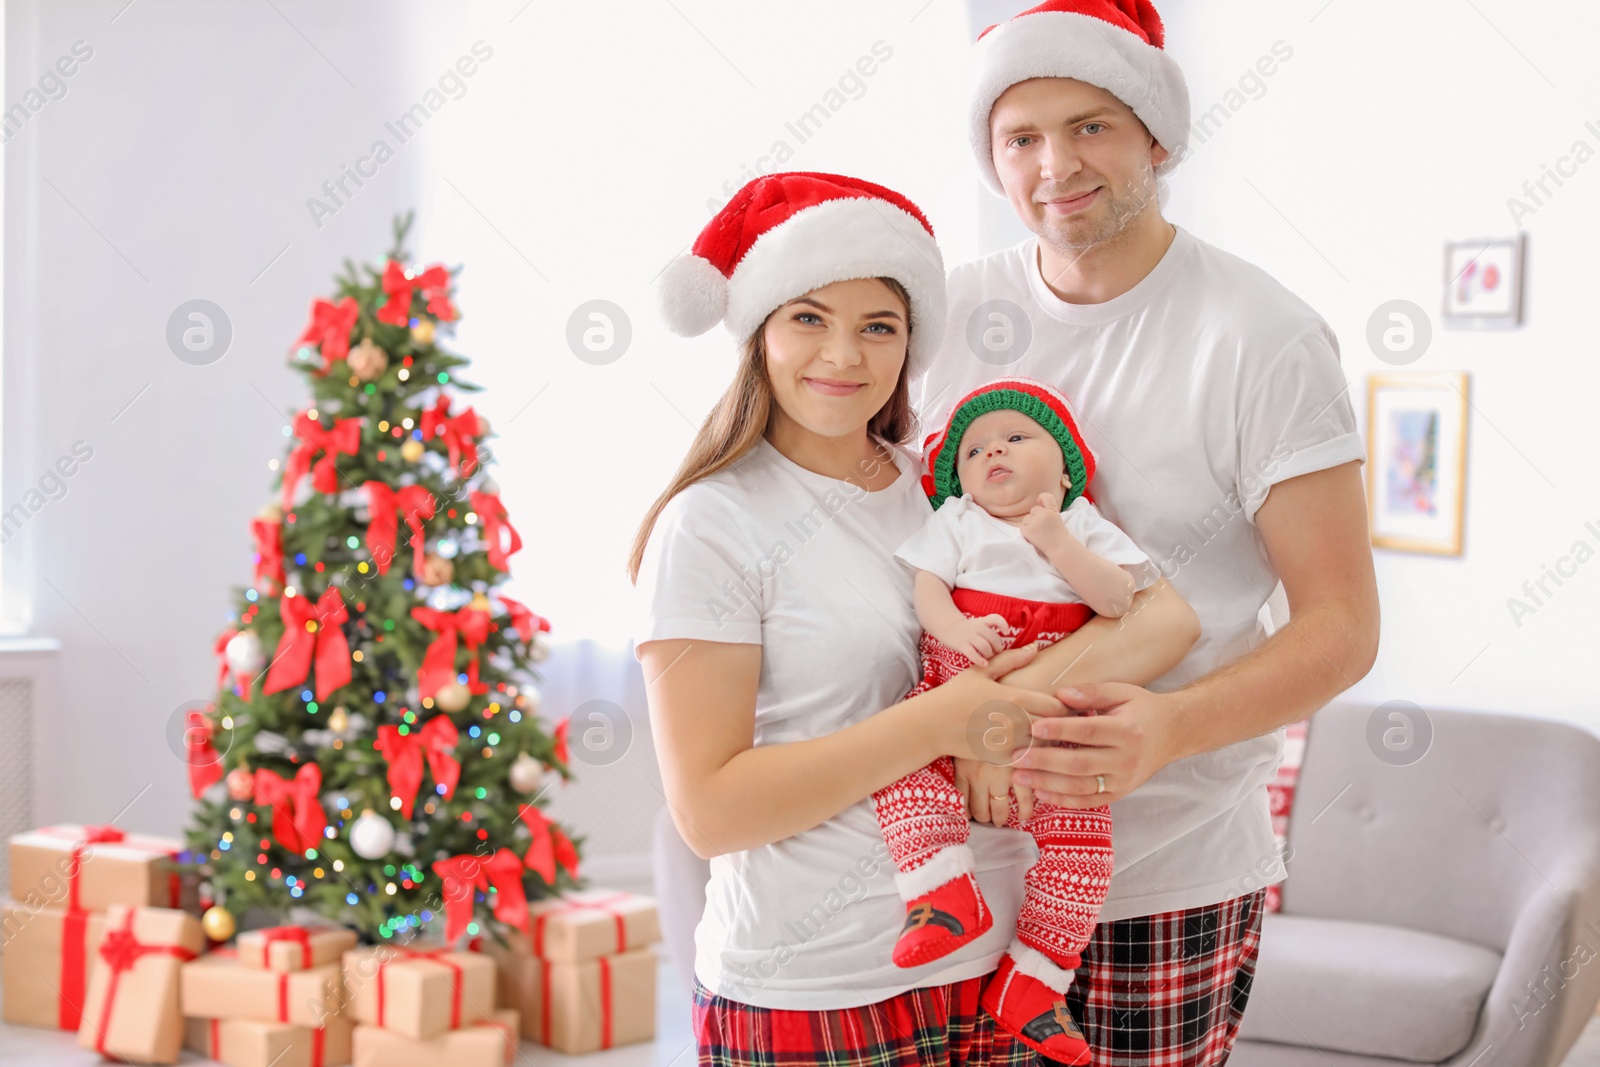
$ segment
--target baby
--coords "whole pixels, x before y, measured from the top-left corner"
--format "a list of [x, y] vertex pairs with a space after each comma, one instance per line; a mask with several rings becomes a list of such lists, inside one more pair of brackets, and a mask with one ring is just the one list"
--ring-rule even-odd
[[[1026, 642], [1053, 643], [1097, 614], [1115, 617], [1128, 611], [1135, 593], [1157, 579], [1149, 559], [1126, 534], [1099, 513], [1087, 491], [1096, 465], [1065, 398], [1046, 383], [1007, 377], [982, 386], [957, 403], [944, 430], [927, 439], [924, 486], [936, 511], [924, 527], [897, 549], [895, 556], [915, 571], [914, 603], [921, 626], [922, 679], [908, 698], [944, 683], [969, 665]], [[1039, 847], [1039, 859], [1025, 876], [1025, 895], [1013, 939], [983, 994], [982, 1004], [1007, 1031], [1048, 1058], [1067, 1064], [1089, 1063], [1089, 1049], [1064, 1000], [1107, 893], [1113, 865], [1109, 806], [1077, 810], [1037, 801], [1025, 824], [1013, 813], [1005, 825], [1029, 830]], [[897, 867], [896, 885], [907, 904], [907, 918], [892, 955], [897, 966], [913, 967], [938, 959], [992, 928], [992, 917], [976, 882], [966, 802], [953, 783], [954, 762], [948, 755], [873, 794], [877, 817]]]

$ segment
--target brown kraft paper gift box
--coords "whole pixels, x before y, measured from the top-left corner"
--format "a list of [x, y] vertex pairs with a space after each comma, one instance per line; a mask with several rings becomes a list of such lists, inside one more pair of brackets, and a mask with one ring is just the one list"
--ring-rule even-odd
[[491, 1017], [427, 1040], [417, 1040], [374, 1026], [356, 1025], [353, 1040], [353, 1064], [357, 1067], [504, 1067], [513, 1063], [518, 1047], [518, 1014], [515, 1010], [499, 1009]]
[[242, 966], [236, 953], [224, 949], [183, 965], [181, 981], [183, 1014], [204, 1018], [252, 1019], [257, 1021], [285, 1023], [314, 1028], [343, 1013], [345, 998], [339, 965], [330, 964], [301, 971], [281, 972]]
[[0, 961], [3, 966], [4, 1019], [6, 1023], [76, 1031], [80, 1026], [89, 973], [102, 936], [103, 917], [99, 913], [79, 912], [75, 915], [58, 908], [34, 908], [12, 902], [0, 907], [0, 939], [6, 947]]
[[351, 1061], [352, 1022], [344, 1017], [331, 1017], [322, 1029], [252, 1020], [189, 1018], [186, 1023], [185, 1048], [230, 1067], [346, 1067]]
[[80, 1047], [92, 1049], [107, 1057], [135, 1063], [175, 1063], [184, 1037], [179, 998], [179, 968], [201, 950], [206, 942], [198, 920], [184, 911], [153, 908], [132, 908], [116, 905], [106, 910], [102, 939], [91, 969], [78, 1041]]
[[[531, 1013], [524, 1021], [524, 1035], [547, 1046], [569, 1054], [580, 1054], [651, 1039], [655, 1036], [657, 957], [653, 945], [632, 951], [573, 963], [558, 963], [527, 956], [532, 966], [524, 965], [523, 1000], [513, 1005]], [[541, 1011], [548, 1005], [548, 1016]]]
[[74, 905], [89, 911], [102, 911], [115, 904], [175, 909], [195, 906], [196, 881], [181, 877], [173, 860], [183, 844], [177, 840], [124, 833], [114, 827], [64, 824], [16, 834], [9, 841], [11, 896], [22, 903], [51, 884], [70, 885], [71, 896], [60, 903], [70, 910]]
[[424, 948], [388, 944], [348, 951], [343, 957], [350, 1007], [357, 1022], [390, 1030], [414, 1040], [425, 1041], [447, 1031], [490, 1020], [495, 1007], [496, 966], [489, 956], [473, 952], [453, 952], [439, 946]]
[[240, 933], [236, 940], [238, 958], [244, 966], [283, 972], [301, 970], [338, 962], [344, 952], [354, 947], [358, 940], [355, 932], [344, 927], [328, 926], [277, 926]]
[[508, 935], [512, 944], [542, 958], [557, 962], [574, 962], [633, 950], [659, 941], [661, 937], [656, 901], [652, 897], [603, 888], [568, 891], [561, 896], [529, 903], [532, 938], [514, 932]]

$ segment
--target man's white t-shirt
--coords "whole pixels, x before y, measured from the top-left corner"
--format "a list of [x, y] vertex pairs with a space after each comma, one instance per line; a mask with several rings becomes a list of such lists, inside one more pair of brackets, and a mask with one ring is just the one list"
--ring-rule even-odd
[[[755, 746], [824, 737], [896, 704], [921, 678], [912, 578], [891, 553], [931, 516], [916, 453], [896, 444], [897, 482], [875, 492], [801, 468], [764, 439], [732, 465], [680, 492], [663, 508], [645, 549], [635, 591], [634, 646], [669, 637], [761, 645], [761, 667], [754, 711]], [[906, 909], [894, 883], [894, 869], [869, 796], [818, 826], [767, 845], [712, 858], [706, 908], [695, 932], [695, 974], [712, 993], [759, 1007], [802, 1010], [855, 1007], [909, 990], [987, 974], [996, 969], [1020, 911], [1024, 873], [1038, 857], [1037, 847], [1027, 832], [974, 823], [970, 837], [979, 884], [996, 919], [992, 930], [940, 960], [906, 970], [891, 961]]]
[[[922, 424], [917, 440], [946, 421], [950, 408], [975, 387], [999, 377], [1024, 376], [1048, 382], [1072, 400], [1086, 441], [1097, 457], [1094, 497], [1102, 513], [1130, 536], [1199, 615], [1203, 635], [1181, 664], [1146, 688], [1168, 692], [1239, 657], [1267, 639], [1258, 614], [1278, 582], [1254, 518], [1271, 484], [1365, 457], [1333, 333], [1317, 313], [1260, 269], [1177, 228], [1173, 242], [1153, 270], [1128, 292], [1100, 304], [1072, 304], [1057, 298], [1040, 277], [1037, 237], [951, 271], [947, 333], [929, 371], [912, 384], [913, 406]], [[1287, 874], [1271, 830], [1267, 788], [1283, 755], [1281, 730], [1169, 764], [1131, 794], [1113, 804], [1115, 868], [1102, 922], [1212, 904], [1282, 880]]]
[[[1050, 561], [1025, 538], [1020, 527], [989, 514], [969, 493], [947, 498], [924, 526], [897, 549], [894, 555], [913, 570], [927, 570], [949, 586], [1050, 603], [1084, 603], [1083, 599]], [[1147, 555], [1126, 534], [1105, 518], [1088, 498], [1079, 495], [1060, 515], [1069, 533], [1093, 553], [1130, 571], [1137, 591], [1155, 583], [1158, 576]]]

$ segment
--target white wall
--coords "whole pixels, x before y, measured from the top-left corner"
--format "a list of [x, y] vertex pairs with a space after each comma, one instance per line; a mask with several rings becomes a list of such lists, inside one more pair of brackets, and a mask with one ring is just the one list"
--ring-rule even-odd
[[1515, 234], [1507, 201], [1583, 139], [1600, 156], [1600, 87], [1593, 56], [1600, 33], [1600, 7], [1571, 0], [1546, 8], [1537, 20], [1511, 0], [1456, 0], [1262, 2], [1255, 0], [1168, 1], [1169, 47], [1186, 69], [1197, 115], [1217, 102], [1280, 40], [1293, 52], [1173, 176], [1170, 216], [1204, 238], [1260, 264], [1327, 317], [1339, 336], [1354, 403], [1364, 428], [1367, 374], [1393, 370], [1366, 345], [1367, 318], [1385, 300], [1407, 298], [1430, 312], [1434, 331], [1430, 349], [1407, 370], [1468, 370], [1471, 396], [1464, 552], [1458, 559], [1375, 549], [1383, 612], [1382, 648], [1376, 669], [1350, 692], [1351, 699], [1549, 716], [1600, 730], [1600, 703], [1590, 670], [1600, 618], [1600, 556], [1586, 563], [1518, 627], [1506, 603], [1580, 540], [1600, 551], [1600, 445], [1588, 431], [1600, 378], [1593, 324], [1596, 237], [1600, 235], [1600, 157], [1588, 163], [1522, 225], [1529, 235], [1525, 327], [1512, 333], [1445, 330], [1439, 321], [1445, 240]]

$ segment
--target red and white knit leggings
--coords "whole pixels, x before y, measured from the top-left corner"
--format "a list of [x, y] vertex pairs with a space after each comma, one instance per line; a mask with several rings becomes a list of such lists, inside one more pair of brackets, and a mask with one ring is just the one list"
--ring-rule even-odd
[[[1093, 932], [1110, 883], [1113, 864], [1110, 806], [1084, 809], [1062, 807], [1036, 799], [1030, 819], [1020, 823], [1014, 802], [1005, 827], [1030, 831], [1039, 847], [1039, 858], [1025, 875], [1025, 895], [1017, 923], [1017, 939], [1056, 960], [1081, 953]], [[968, 842], [970, 821], [965, 801], [953, 783], [954, 759], [946, 755], [873, 794], [879, 824], [899, 871], [915, 871], [944, 848]], [[954, 605], [970, 618], [999, 613], [1007, 620], [1000, 633], [1008, 648], [1039, 640], [1051, 643], [1082, 626], [1094, 613], [1085, 605], [1041, 602], [959, 588], [952, 590]], [[924, 632], [921, 639], [922, 681], [906, 695], [912, 697], [944, 683], [971, 664], [968, 658]]]

